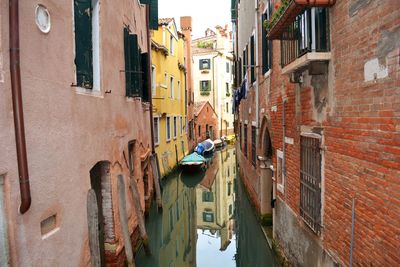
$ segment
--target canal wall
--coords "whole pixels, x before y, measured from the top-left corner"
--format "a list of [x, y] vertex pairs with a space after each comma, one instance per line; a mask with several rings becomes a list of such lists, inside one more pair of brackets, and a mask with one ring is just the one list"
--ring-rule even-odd
[[321, 242], [304, 223], [298, 223], [301, 222], [296, 214], [283, 200], [278, 197], [276, 200], [275, 204], [274, 239], [285, 252], [285, 255], [294, 266], [316, 266], [333, 267], [340, 266], [332, 259], [331, 255], [323, 249]]

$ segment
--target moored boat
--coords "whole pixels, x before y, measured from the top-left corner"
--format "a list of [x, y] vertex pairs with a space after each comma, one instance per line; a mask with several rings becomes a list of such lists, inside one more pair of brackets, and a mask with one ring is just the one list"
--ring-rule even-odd
[[221, 147], [225, 144], [224, 143], [221, 139], [217, 139], [212, 142], [214, 142], [214, 146], [217, 148]]
[[233, 133], [232, 135], [228, 135], [226, 138], [226, 142], [231, 145], [235, 144], [236, 138], [236, 137]]
[[206, 139], [206, 140], [200, 143], [196, 146], [195, 151], [196, 152], [200, 155], [208, 155], [213, 153], [215, 149], [215, 147], [214, 142], [210, 139]]
[[205, 166], [206, 160], [203, 156], [198, 154], [198, 153], [195, 152], [183, 158], [179, 163], [183, 170], [186, 171], [191, 172], [195, 172], [200, 170]]

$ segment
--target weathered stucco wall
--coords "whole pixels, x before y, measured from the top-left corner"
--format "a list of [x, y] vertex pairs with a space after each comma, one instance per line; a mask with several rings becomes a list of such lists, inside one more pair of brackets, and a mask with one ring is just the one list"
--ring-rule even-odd
[[315, 266], [334, 267], [339, 265], [332, 260], [332, 258], [322, 248], [319, 239], [314, 236], [310, 229], [309, 230], [305, 224], [298, 223], [298, 217], [290, 207], [288, 207], [278, 196], [275, 206], [275, 238], [284, 250], [289, 260], [294, 263], [294, 266]]
[[[9, 220], [13, 222], [9, 230], [13, 266], [70, 266], [87, 265], [88, 242], [88, 229], [86, 215], [86, 195], [91, 186], [89, 171], [99, 161], [106, 160], [111, 161], [113, 213], [114, 217], [117, 254], [122, 248], [122, 242], [116, 198], [116, 175], [120, 174], [129, 179], [128, 154], [128, 141], [137, 140], [139, 154], [144, 153], [150, 148], [150, 130], [149, 107], [138, 99], [126, 99], [125, 94], [125, 74], [119, 71], [124, 69], [123, 25], [130, 25], [131, 31], [137, 33], [140, 47], [143, 52], [147, 51], [145, 19], [145, 9], [136, 1], [100, 2], [100, 45], [101, 87], [99, 93], [93, 93], [70, 86], [75, 83], [74, 53], [73, 3], [69, 1], [57, 2], [48, 0], [40, 2], [47, 7], [51, 16], [51, 31], [47, 34], [41, 33], [36, 26], [34, 19], [36, 1], [20, 1], [20, 32], [22, 89], [24, 109], [28, 163], [31, 182], [32, 205], [29, 211], [23, 215], [18, 214], [20, 200], [15, 145], [9, 70], [8, 37], [8, 1], [1, 1], [1, 33], [0, 57], [3, 50], [4, 83], [0, 82], [0, 144], [3, 150], [0, 156], [0, 166], [7, 174], [5, 183], [10, 190], [5, 192], [6, 198], [10, 198]], [[56, 213], [56, 229], [49, 235], [41, 236], [41, 221]], [[136, 161], [134, 165], [135, 175], [142, 176], [140, 161]], [[144, 185], [140, 179], [139, 189], [142, 194], [141, 199], [144, 206]], [[131, 232], [135, 224], [135, 219], [130, 212]]]

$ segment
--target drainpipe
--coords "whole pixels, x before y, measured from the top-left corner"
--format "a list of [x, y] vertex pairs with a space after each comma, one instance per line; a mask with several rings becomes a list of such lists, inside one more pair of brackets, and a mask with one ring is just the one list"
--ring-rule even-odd
[[147, 5], [146, 12], [146, 17], [147, 37], [148, 37], [147, 44], [148, 54], [147, 56], [149, 64], [147, 76], [148, 82], [148, 90], [150, 109], [150, 120], [151, 136], [151, 140], [152, 154], [155, 154], [154, 134], [153, 123], [153, 111], [152, 90], [152, 81], [151, 72], [152, 68], [151, 53], [151, 42], [150, 27], [149, 23], [150, 17], [150, 5]]
[[20, 187], [21, 203], [19, 210], [21, 214], [23, 214], [28, 211], [31, 205], [31, 198], [30, 189], [28, 168], [26, 147], [24, 123], [23, 107], [21, 87], [20, 59], [19, 34], [19, 4], [18, 0], [9, 0], [9, 15], [10, 61], [10, 65], [11, 85], [13, 106], [15, 133], [18, 170]]
[[283, 171], [283, 175], [286, 176], [286, 152], [285, 145], [286, 127], [286, 105], [287, 99], [284, 99], [283, 102], [282, 120], [283, 130], [283, 142], [282, 146], [283, 152], [282, 167]]

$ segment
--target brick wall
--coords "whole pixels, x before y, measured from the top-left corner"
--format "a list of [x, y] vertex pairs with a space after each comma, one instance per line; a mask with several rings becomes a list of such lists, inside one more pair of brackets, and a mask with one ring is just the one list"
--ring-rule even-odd
[[[266, 77], [258, 71], [260, 109], [260, 125], [263, 120], [271, 121], [270, 132], [274, 150], [273, 163], [276, 168], [276, 149], [283, 149], [283, 129], [282, 120], [283, 100], [286, 99], [286, 137], [293, 138], [293, 144], [285, 143], [287, 172], [285, 182], [284, 193], [277, 192], [277, 197], [292, 210], [297, 218], [297, 227], [308, 230], [300, 216], [300, 136], [302, 131], [310, 132], [316, 128], [321, 128], [323, 148], [322, 192], [322, 235], [310, 235], [335, 261], [342, 265], [349, 265], [352, 199], [356, 197], [355, 220], [355, 233], [353, 261], [357, 265], [394, 266], [399, 262], [400, 224], [400, 89], [400, 2], [395, 0], [373, 1], [347, 0], [338, 2], [330, 11], [331, 60], [326, 75], [309, 75], [307, 69], [303, 73], [303, 84], [290, 84], [288, 76], [281, 73], [279, 41], [273, 41], [273, 63], [272, 70]], [[245, 184], [253, 201], [258, 202], [258, 172], [240, 152], [240, 163]], [[240, 121], [248, 120], [248, 147], [251, 148], [251, 123], [255, 118], [255, 97], [251, 88], [249, 97], [240, 104]], [[261, 45], [259, 45], [259, 62], [261, 62]], [[262, 154], [261, 145], [258, 145], [258, 154]], [[252, 158], [249, 149], [248, 159]]]
[[[213, 132], [213, 139], [215, 139], [218, 134], [218, 118], [211, 105], [207, 102], [200, 111], [195, 119], [195, 140], [197, 140], [197, 143], [201, 142], [207, 139], [206, 130], [206, 125], [211, 126], [212, 126]], [[199, 134], [199, 125], [201, 127], [201, 131]]]

